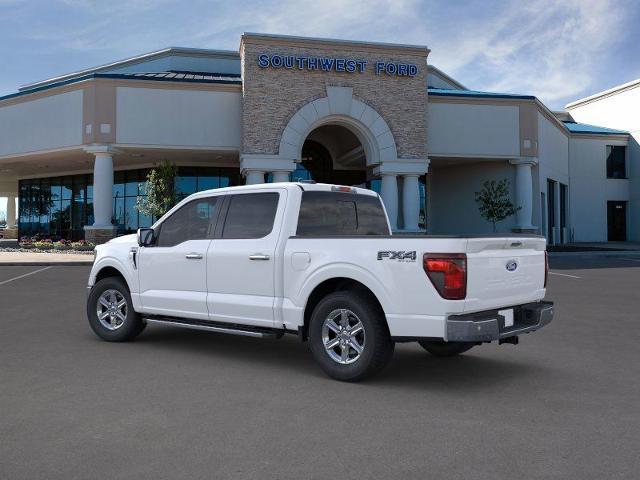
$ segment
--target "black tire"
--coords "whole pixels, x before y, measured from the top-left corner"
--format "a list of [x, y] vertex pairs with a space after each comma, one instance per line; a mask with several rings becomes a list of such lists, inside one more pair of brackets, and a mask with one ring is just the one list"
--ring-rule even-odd
[[[330, 294], [321, 300], [314, 309], [309, 323], [309, 338], [311, 350], [315, 359], [325, 373], [335, 379], [348, 382], [356, 382], [372, 376], [381, 371], [389, 362], [394, 352], [394, 342], [391, 340], [385, 318], [379, 307], [366, 296], [355, 292], [341, 291]], [[362, 324], [364, 333], [364, 346], [358, 358], [347, 364], [342, 364], [332, 358], [324, 346], [322, 332], [324, 322], [332, 312], [345, 309], [351, 311]], [[355, 349], [351, 349], [351, 354], [355, 357], [356, 353]]]
[[[129, 290], [126, 284], [121, 278], [115, 277], [109, 277], [98, 281], [91, 290], [87, 303], [87, 315], [91, 328], [97, 336], [106, 341], [115, 342], [122, 342], [132, 340], [139, 335], [145, 326], [139, 314], [134, 311]], [[113, 290], [119, 292], [126, 301], [126, 315], [124, 320], [120, 326], [115, 330], [111, 330], [104, 326], [98, 318], [97, 309], [99, 300], [101, 295], [108, 290]]]
[[421, 340], [417, 342], [429, 353], [437, 357], [450, 357], [458, 355], [467, 351], [477, 344], [470, 342], [454, 342], [432, 341]]

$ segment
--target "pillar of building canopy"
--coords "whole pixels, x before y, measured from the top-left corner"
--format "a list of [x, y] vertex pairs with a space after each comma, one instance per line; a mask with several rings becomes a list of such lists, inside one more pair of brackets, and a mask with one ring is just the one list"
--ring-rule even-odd
[[86, 240], [98, 244], [103, 243], [116, 236], [116, 227], [112, 224], [113, 212], [113, 206], [112, 195], [114, 174], [113, 165], [113, 157], [117, 152], [114, 148], [108, 145], [92, 145], [84, 148], [85, 151], [94, 155], [93, 184], [93, 198], [94, 220], [93, 225], [88, 225], [84, 227]]
[[516, 206], [521, 208], [516, 212], [516, 225], [513, 230], [517, 232], [526, 233], [533, 233], [537, 232], [537, 227], [532, 224], [533, 206], [533, 182], [532, 167], [537, 164], [538, 159], [534, 157], [523, 157], [510, 160], [510, 163], [516, 167], [516, 177], [515, 186]]
[[289, 181], [289, 175], [295, 168], [295, 164], [293, 160], [283, 159], [277, 155], [242, 154], [240, 161], [240, 168], [241, 174], [244, 178], [247, 185], [264, 183], [266, 173], [273, 173], [273, 182], [284, 182]]
[[[381, 176], [381, 194], [392, 230], [398, 231], [398, 213], [400, 200], [402, 203], [402, 232], [416, 232], [420, 231], [418, 226], [420, 206], [419, 177], [427, 173], [429, 165], [429, 159], [403, 159], [392, 161], [384, 162], [374, 168], [374, 175]], [[398, 177], [403, 179], [402, 200], [398, 194]]]

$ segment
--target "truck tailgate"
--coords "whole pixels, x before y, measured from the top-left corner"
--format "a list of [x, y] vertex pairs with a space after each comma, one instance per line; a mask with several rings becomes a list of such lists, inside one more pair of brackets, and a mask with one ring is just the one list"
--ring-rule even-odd
[[467, 295], [464, 308], [465, 312], [474, 312], [527, 303], [541, 298], [544, 294], [545, 262], [546, 240], [541, 237], [494, 237], [492, 238], [469, 238], [467, 245]]

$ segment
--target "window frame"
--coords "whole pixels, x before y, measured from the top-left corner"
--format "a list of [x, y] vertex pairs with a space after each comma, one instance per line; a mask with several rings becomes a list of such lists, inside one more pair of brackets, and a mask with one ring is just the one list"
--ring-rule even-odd
[[[624, 180], [628, 179], [628, 149], [626, 145], [615, 145], [607, 144], [605, 148], [605, 175], [607, 179], [618, 180]], [[623, 149], [623, 175], [621, 176], [610, 175], [610, 161], [609, 159], [612, 151], [617, 148]], [[611, 165], [611, 173], [613, 174], [615, 171], [614, 165]]]
[[[282, 207], [282, 190], [278, 189], [271, 190], [256, 190], [244, 192], [230, 193], [223, 194], [225, 197], [219, 220], [215, 229], [215, 233], [214, 238], [217, 240], [260, 240], [268, 237], [276, 232], [276, 228], [279, 218], [279, 213]], [[271, 229], [268, 233], [260, 237], [226, 238], [223, 235], [230, 209], [231, 202], [234, 197], [248, 195], [256, 195], [259, 194], [274, 194], [278, 196]]]
[[[194, 198], [179, 204], [171, 211], [169, 215], [165, 216], [154, 225], [151, 227], [154, 232], [154, 238], [153, 247], [164, 248], [173, 248], [191, 240], [212, 240], [214, 237], [218, 227], [221, 213], [226, 205], [225, 198], [219, 198], [226, 195], [208, 195], [202, 197]], [[212, 199], [216, 199], [216, 211], [213, 216], [209, 219], [209, 224], [205, 238], [199, 239], [186, 239], [179, 243], [172, 245], [167, 245], [163, 246], [159, 245], [160, 236], [162, 233], [162, 228], [166, 221], [167, 221], [180, 211], [194, 203], [205, 201], [209, 201]]]
[[[366, 238], [369, 237], [379, 237], [391, 235], [391, 231], [386, 216], [384, 219], [385, 232], [375, 233], [363, 233], [358, 231], [368, 223], [365, 219], [367, 217], [364, 210], [361, 211], [366, 204], [373, 205], [380, 209], [380, 213], [384, 216], [385, 210], [379, 195], [370, 195], [358, 193], [347, 193], [319, 190], [309, 190], [303, 192], [300, 203], [300, 208], [297, 215], [295, 236], [301, 238], [320, 238], [354, 236]], [[310, 233], [304, 232], [300, 232], [302, 211], [305, 201], [305, 196], [312, 197], [326, 197], [331, 201], [335, 202], [338, 207], [341, 202], [353, 203], [355, 206], [355, 232], [351, 232], [343, 233], [338, 231]]]

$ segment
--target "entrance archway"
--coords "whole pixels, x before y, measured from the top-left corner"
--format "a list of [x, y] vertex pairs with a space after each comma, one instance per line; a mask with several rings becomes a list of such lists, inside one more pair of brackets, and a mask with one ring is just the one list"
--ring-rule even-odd
[[333, 124], [327, 124], [314, 129], [309, 134], [303, 144], [300, 161], [297, 172], [306, 171], [308, 179], [312, 179], [320, 183], [332, 183], [346, 185], [365, 185], [367, 181], [367, 164], [365, 150], [359, 138], [350, 130], [344, 126]]

